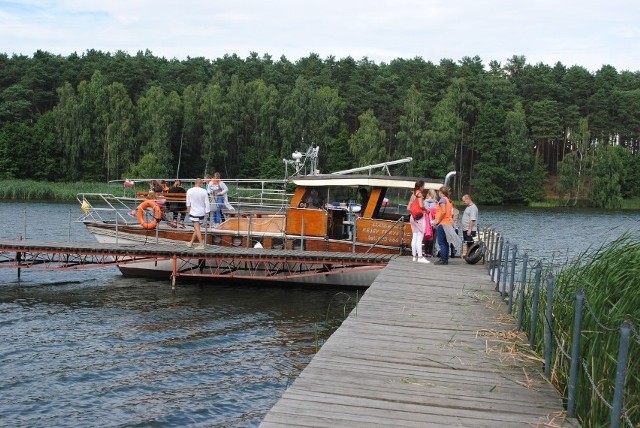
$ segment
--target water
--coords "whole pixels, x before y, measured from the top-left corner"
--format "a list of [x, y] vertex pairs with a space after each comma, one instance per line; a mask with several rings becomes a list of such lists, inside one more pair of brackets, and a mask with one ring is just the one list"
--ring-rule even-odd
[[[219, 286], [201, 288], [196, 285], [180, 286], [174, 294], [168, 281], [123, 278], [115, 267], [71, 272], [53, 272], [24, 270], [19, 283], [14, 269], [0, 269], [0, 354], [2, 399], [0, 403], [0, 420], [3, 426], [110, 426], [256, 426], [312, 357], [314, 352], [338, 325], [355, 302], [356, 293], [333, 289], [321, 290], [294, 288]], [[27, 213], [27, 239], [94, 241], [81, 224], [69, 223], [69, 209], [74, 220], [80, 213], [75, 204], [0, 203], [0, 216], [3, 222], [0, 239], [15, 239], [24, 232], [24, 213]]]
[[540, 260], [546, 263], [560, 264], [580, 256], [583, 252], [595, 250], [629, 232], [640, 240], [640, 211], [586, 210], [559, 208], [546, 209], [480, 207], [479, 224], [481, 228], [490, 227], [503, 234], [510, 244], [518, 246], [518, 254], [528, 253], [529, 259]]
[[[354, 292], [289, 288], [239, 286], [180, 286], [174, 295], [167, 281], [123, 278], [114, 267], [70, 272], [23, 271], [21, 282], [13, 269], [0, 269], [0, 354], [2, 399], [0, 403], [0, 420], [3, 426], [109, 426], [256, 426], [312, 357], [316, 348], [339, 324], [357, 297]], [[640, 212], [480, 208], [480, 227], [492, 226], [535, 259], [570, 258], [630, 231], [640, 229]], [[26, 238], [55, 241], [94, 241], [83, 226], [69, 221], [81, 215], [77, 204], [0, 202], [0, 239]]]

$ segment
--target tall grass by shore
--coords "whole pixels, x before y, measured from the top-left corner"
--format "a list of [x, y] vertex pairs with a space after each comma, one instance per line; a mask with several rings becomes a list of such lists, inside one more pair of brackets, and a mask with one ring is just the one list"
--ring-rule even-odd
[[40, 200], [63, 201], [75, 201], [77, 193], [106, 193], [121, 194], [122, 190], [122, 186], [117, 186], [106, 183], [86, 183], [82, 182], [66, 183], [56, 183], [44, 181], [24, 180], [0, 180], [0, 199], [11, 200]]
[[[568, 206], [563, 200], [559, 199], [546, 199], [542, 201], [530, 202], [528, 206], [532, 208], [551, 208], [566, 207], [589, 208], [591, 205], [590, 201], [585, 199], [581, 199], [576, 204], [572, 203]], [[625, 210], [640, 210], [640, 198], [635, 198], [623, 199], [620, 209]]]
[[[625, 319], [630, 320], [635, 328], [630, 343], [624, 399], [624, 407], [629, 421], [634, 424], [640, 424], [640, 238], [637, 234], [628, 234], [600, 248], [584, 252], [558, 274], [554, 296], [554, 320], [557, 339], [566, 351], [570, 351], [575, 309], [575, 295], [580, 288], [584, 290], [586, 301], [581, 332], [579, 379], [577, 386], [577, 414], [583, 426], [608, 426], [610, 422], [610, 408], [599, 398], [599, 394], [611, 403], [615, 385], [617, 359], [620, 341], [619, 328]], [[566, 398], [570, 362], [559, 352], [555, 353], [552, 368], [552, 379]], [[592, 387], [589, 377], [593, 379], [597, 389]], [[583, 362], [588, 368], [588, 374], [584, 369]]]

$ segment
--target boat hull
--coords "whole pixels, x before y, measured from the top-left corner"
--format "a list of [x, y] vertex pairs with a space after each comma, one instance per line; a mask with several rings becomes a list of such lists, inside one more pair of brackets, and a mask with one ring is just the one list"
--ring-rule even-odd
[[[260, 284], [291, 284], [317, 286], [368, 287], [376, 278], [382, 266], [366, 266], [348, 265], [333, 267], [327, 272], [327, 266], [319, 263], [279, 262], [274, 269], [274, 264], [265, 265], [258, 263], [224, 260], [214, 261], [195, 258], [177, 260], [176, 271], [180, 280], [185, 280], [211, 283], [246, 282], [250, 281]], [[167, 238], [160, 232], [155, 236], [135, 230], [132, 234], [131, 229], [121, 228], [117, 231], [110, 227], [87, 224], [88, 229], [99, 243], [112, 244], [133, 244], [156, 243], [174, 245], [182, 247], [191, 235], [191, 231], [186, 232], [178, 239]], [[175, 266], [171, 260], [148, 260], [119, 264], [118, 267], [122, 274], [127, 276], [157, 278], [171, 280]], [[301, 245], [307, 250], [324, 251], [327, 246], [323, 240], [300, 240], [293, 237], [290, 241], [290, 246], [294, 249], [299, 249]], [[230, 244], [224, 246], [237, 247], [229, 237], [222, 235], [222, 242]], [[264, 251], [278, 251], [284, 249], [281, 237], [278, 248], [265, 248]], [[329, 250], [333, 252], [350, 252], [352, 245], [349, 243], [342, 246], [343, 251]], [[240, 240], [235, 242], [242, 244], [249, 242], [246, 237], [230, 236]], [[233, 265], [233, 269], [221, 268], [224, 263]], [[208, 236], [209, 245], [216, 240], [215, 236]]]

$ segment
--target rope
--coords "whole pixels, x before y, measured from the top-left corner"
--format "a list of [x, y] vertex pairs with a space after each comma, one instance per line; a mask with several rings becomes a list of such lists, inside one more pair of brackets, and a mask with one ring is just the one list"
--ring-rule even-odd
[[584, 299], [585, 307], [586, 307], [588, 311], [594, 319], [597, 325], [601, 328], [606, 331], [613, 332], [615, 332], [619, 330], [619, 328], [611, 328], [606, 326], [600, 321], [595, 313], [591, 307], [588, 300], [585, 295], [585, 301]]
[[589, 373], [589, 370], [584, 359], [581, 362], [584, 369], [584, 373], [585, 373], [593, 389], [598, 397], [609, 409], [609, 410], [613, 410], [613, 406], [606, 400], [593, 380], [593, 379]]

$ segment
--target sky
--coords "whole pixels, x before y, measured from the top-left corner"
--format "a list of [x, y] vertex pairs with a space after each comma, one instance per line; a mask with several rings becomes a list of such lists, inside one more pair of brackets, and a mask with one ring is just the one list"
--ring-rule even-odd
[[191, 57], [214, 59], [233, 54], [246, 59], [253, 51], [260, 56], [267, 54], [276, 60], [283, 56], [293, 62], [314, 52], [324, 59], [332, 56], [339, 59], [349, 56], [357, 60], [366, 58], [379, 64], [399, 58], [410, 59], [418, 57], [436, 63], [445, 58], [459, 61], [465, 57], [479, 56], [485, 65], [494, 60], [504, 65], [515, 55], [524, 56], [528, 64], [544, 63], [552, 66], [559, 61], [567, 67], [578, 65], [595, 72], [604, 65], [614, 66], [618, 70], [640, 71], [640, 0], [256, 0], [31, 0], [9, 1], [0, 0], [0, 53], [32, 55], [37, 49], [65, 56], [75, 52], [80, 55], [90, 49], [114, 53], [120, 50], [132, 55], [148, 49], [156, 56], [181, 60]]

